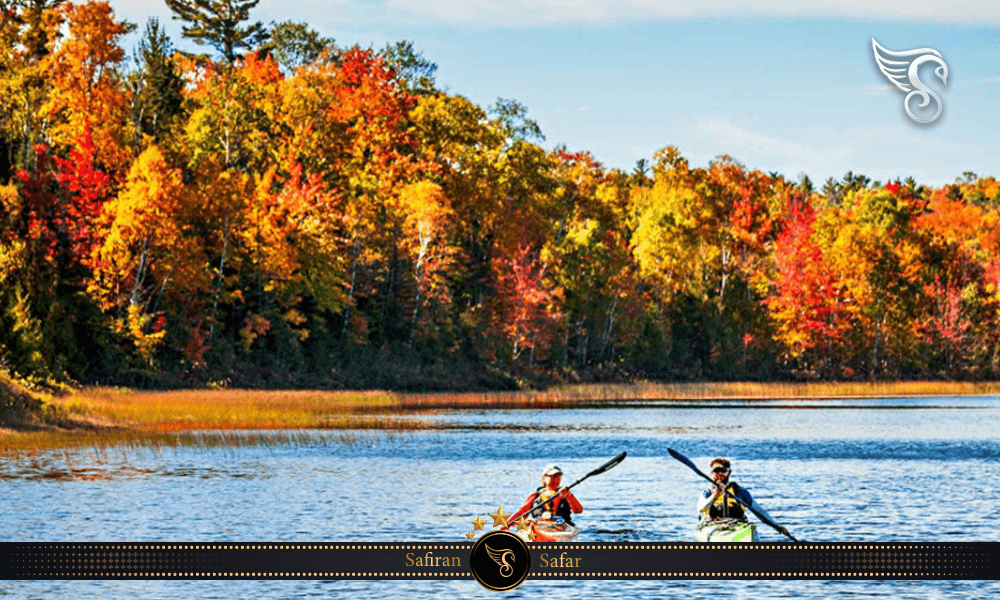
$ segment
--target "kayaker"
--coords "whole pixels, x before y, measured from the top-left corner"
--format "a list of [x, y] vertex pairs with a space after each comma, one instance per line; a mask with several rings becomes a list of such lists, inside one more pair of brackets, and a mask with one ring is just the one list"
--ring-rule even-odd
[[[744, 521], [748, 521], [744, 505], [752, 506], [757, 513], [773, 522], [774, 520], [764, 509], [755, 503], [749, 491], [730, 480], [731, 470], [731, 461], [724, 457], [720, 457], [713, 460], [710, 465], [713, 479], [715, 484], [704, 491], [699, 499], [698, 506], [702, 521], [711, 521], [729, 519]], [[788, 531], [783, 527], [779, 527], [783, 534], [789, 535]], [[744, 503], [737, 501], [736, 497]]]
[[537, 519], [546, 519], [560, 517], [567, 523], [572, 524], [572, 514], [582, 513], [583, 506], [571, 491], [562, 486], [562, 471], [557, 465], [549, 465], [544, 470], [541, 477], [541, 486], [534, 492], [530, 494], [522, 506], [515, 514], [520, 515], [526, 514], [532, 506], [541, 501], [546, 502], [527, 516]]

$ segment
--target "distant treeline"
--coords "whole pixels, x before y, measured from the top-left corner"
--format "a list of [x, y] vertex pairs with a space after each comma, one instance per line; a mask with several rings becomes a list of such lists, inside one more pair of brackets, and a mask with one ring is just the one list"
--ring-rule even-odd
[[[627, 172], [604, 168], [590, 153], [542, 149], [540, 129], [520, 103], [502, 99], [487, 109], [436, 88], [433, 66], [406, 41], [379, 50], [341, 47], [300, 23], [249, 24], [247, 12], [257, 1], [168, 2], [190, 37], [215, 49], [213, 57], [180, 53], [153, 19], [129, 58], [120, 43], [134, 27], [116, 19], [108, 4], [28, 0], [0, 3], [0, 365], [23, 378], [149, 386], [207, 385], [473, 389], [562, 380], [699, 380], [995, 378], [1000, 374], [1000, 182], [966, 173], [952, 185], [931, 189], [912, 180], [881, 182], [850, 173], [816, 191], [810, 181], [747, 169], [727, 156], [695, 169], [671, 146]], [[242, 21], [217, 18], [228, 10]]]

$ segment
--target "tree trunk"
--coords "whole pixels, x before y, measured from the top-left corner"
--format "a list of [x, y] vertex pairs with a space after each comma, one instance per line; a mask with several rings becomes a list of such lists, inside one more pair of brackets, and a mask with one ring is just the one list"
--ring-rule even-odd
[[615, 319], [615, 314], [618, 302], [618, 296], [616, 295], [609, 310], [608, 318], [605, 333], [603, 337], [602, 343], [601, 356], [604, 357], [610, 345], [610, 341]]
[[345, 340], [349, 332], [352, 307], [352, 302], [356, 284], [359, 254], [360, 252], [360, 244], [356, 237], [353, 241], [351, 255], [352, 253], [351, 283], [348, 290], [344, 313], [344, 322], [342, 330], [342, 336]]
[[[229, 227], [230, 209], [226, 208], [223, 225], [223, 246], [219, 262], [217, 283], [215, 296], [213, 301], [212, 316], [214, 320], [219, 301], [222, 289], [224, 285], [224, 269], [228, 247], [228, 241], [230, 233]], [[209, 339], [214, 335], [214, 322], [210, 326]]]

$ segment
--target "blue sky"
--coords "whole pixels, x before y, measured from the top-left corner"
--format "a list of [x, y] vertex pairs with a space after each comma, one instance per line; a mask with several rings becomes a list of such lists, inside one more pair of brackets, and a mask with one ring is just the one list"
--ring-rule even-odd
[[[571, 150], [588, 150], [606, 166], [631, 170], [639, 157], [651, 160], [654, 150], [672, 144], [695, 166], [704, 166], [719, 154], [729, 154], [748, 167], [780, 172], [793, 180], [806, 173], [818, 186], [829, 177], [841, 178], [848, 170], [880, 180], [912, 176], [922, 183], [942, 186], [967, 171], [1000, 176], [1000, 2], [870, 2], [817, 0], [804, 9], [796, 3], [761, 0], [742, 2], [706, 0], [697, 3], [645, 0], [440, 0], [431, 3], [418, 0], [309, 0], [291, 5], [262, 0], [250, 15], [260, 21], [303, 21], [341, 45], [381, 46], [407, 38], [429, 59], [438, 64], [437, 85], [486, 107], [500, 97], [518, 99], [542, 128], [547, 148], [563, 144]], [[946, 88], [927, 69], [920, 71], [923, 81], [943, 99], [943, 115], [931, 125], [914, 124], [903, 111], [904, 93], [891, 85], [874, 63], [871, 38], [891, 51], [932, 48], [940, 52], [950, 69]], [[163, 3], [111, 0], [119, 16], [142, 25], [148, 16], [159, 16], [180, 47], [192, 47], [180, 39], [180, 26]]]

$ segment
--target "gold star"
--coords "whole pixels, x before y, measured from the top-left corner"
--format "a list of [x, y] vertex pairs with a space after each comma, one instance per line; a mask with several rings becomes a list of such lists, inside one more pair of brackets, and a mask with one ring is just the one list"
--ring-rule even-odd
[[513, 523], [517, 526], [518, 531], [528, 530], [531, 526], [530, 522], [526, 520], [524, 516], [523, 516]]
[[482, 520], [478, 515], [476, 520], [472, 521], [474, 527], [473, 531], [478, 530], [484, 530], [484, 526], [486, 521]]
[[501, 526], [504, 527], [508, 527], [507, 517], [511, 516], [510, 513], [503, 512], [502, 507], [498, 506], [498, 510], [494, 513], [489, 513], [489, 516], [494, 519], [493, 527]]
[[528, 534], [527, 536], [529, 541], [534, 541], [537, 536], [533, 528], [532, 528]]
[[470, 531], [466, 534], [465, 534], [468, 540], [472, 540], [474, 537], [474, 533]]

